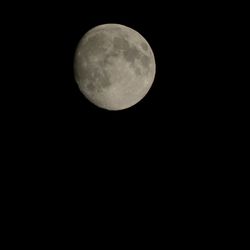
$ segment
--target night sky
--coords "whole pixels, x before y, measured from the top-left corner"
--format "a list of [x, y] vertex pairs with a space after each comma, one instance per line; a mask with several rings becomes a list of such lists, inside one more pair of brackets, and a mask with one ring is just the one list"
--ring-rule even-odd
[[[228, 233], [225, 241], [221, 234], [226, 232], [223, 227], [232, 228], [231, 219], [232, 195], [241, 193], [235, 191], [235, 182], [227, 174], [234, 173], [237, 163], [230, 169], [224, 160], [229, 158], [226, 144], [230, 148], [231, 133], [223, 120], [229, 109], [224, 97], [234, 98], [226, 92], [230, 85], [224, 79], [223, 60], [230, 56], [222, 38], [227, 26], [227, 20], [220, 14], [226, 12], [226, 7], [215, 4], [168, 1], [99, 1], [83, 1], [76, 2], [70, 1], [25, 3], [21, 1], [0, 7], [3, 31], [7, 33], [0, 38], [3, 43], [1, 54], [5, 67], [0, 76], [7, 75], [1, 82], [1, 150], [1, 177], [2, 196], [7, 196], [2, 206], [8, 213], [2, 212], [8, 226], [3, 231], [11, 235], [8, 244], [13, 242], [20, 245], [25, 241], [30, 245], [33, 240], [47, 245], [46, 239], [55, 241], [56, 247], [61, 242], [70, 241], [70, 248], [79, 238], [81, 247], [91, 238], [91, 246], [96, 242], [113, 242], [116, 235], [121, 244], [131, 238], [147, 244], [151, 240], [153, 249], [173, 245], [174, 249], [181, 244], [186, 246], [214, 244], [213, 240], [221, 239], [223, 246], [228, 240]], [[152, 87], [144, 99], [131, 108], [121, 111], [109, 111], [96, 107], [82, 95], [74, 79], [73, 64], [75, 50], [80, 38], [90, 29], [103, 23], [119, 23], [138, 31], [149, 43], [154, 53], [156, 62], [156, 76]], [[11, 230], [15, 231], [21, 240], [11, 234]], [[224, 208], [223, 203], [228, 197], [228, 202]], [[124, 234], [120, 232], [120, 228], [127, 230]], [[99, 238], [109, 232], [109, 237]], [[73, 241], [68, 237], [73, 233]]]
[[[11, 92], [11, 98], [6, 101], [11, 109], [12, 126], [19, 124], [15, 133], [21, 146], [23, 141], [28, 141], [28, 148], [32, 151], [31, 155], [46, 155], [42, 159], [52, 156], [55, 160], [66, 156], [68, 163], [73, 159], [83, 159], [100, 160], [112, 165], [120, 165], [119, 161], [111, 160], [115, 156], [132, 168], [134, 160], [142, 167], [149, 158], [155, 160], [154, 167], [191, 161], [195, 164], [207, 158], [209, 145], [213, 144], [218, 119], [221, 115], [221, 105], [218, 109], [221, 87], [217, 84], [220, 80], [216, 76], [220, 59], [214, 57], [219, 43], [220, 27], [218, 23], [219, 10], [211, 12], [211, 6], [183, 3], [156, 4], [150, 5], [145, 2], [141, 4], [129, 1], [112, 3], [108, 2], [87, 4], [83, 3], [35, 4], [19, 6], [26, 11], [19, 12], [16, 5], [17, 18], [13, 18], [9, 32], [14, 52], [18, 57], [18, 65], [11, 76], [15, 86]], [[104, 23], [119, 23], [135, 29], [146, 38], [154, 53], [156, 62], [156, 74], [154, 83], [145, 98], [136, 105], [126, 110], [113, 112], [97, 108], [82, 95], [74, 79], [73, 70], [74, 53], [79, 40], [89, 29]], [[35, 151], [37, 146], [44, 149]]]

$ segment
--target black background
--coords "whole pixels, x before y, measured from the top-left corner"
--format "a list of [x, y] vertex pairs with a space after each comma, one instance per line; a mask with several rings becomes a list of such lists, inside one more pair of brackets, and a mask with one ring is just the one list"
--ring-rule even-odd
[[[29, 164], [41, 164], [47, 166], [54, 166], [50, 170], [57, 174], [59, 166], [63, 169], [73, 175], [82, 171], [91, 171], [95, 168], [102, 172], [122, 169], [129, 175], [145, 173], [160, 177], [165, 176], [165, 172], [193, 176], [201, 166], [208, 166], [220, 153], [220, 133], [223, 129], [220, 120], [223, 115], [223, 104], [220, 98], [224, 87], [218, 74], [221, 69], [219, 51], [222, 45], [220, 37], [224, 29], [223, 19], [220, 19], [220, 6], [194, 3], [157, 3], [153, 4], [128, 1], [124, 2], [98, 2], [88, 3], [82, 2], [50, 4], [46, 3], [16, 4], [11, 16], [5, 18], [9, 25], [6, 29], [8, 34], [7, 39], [11, 46], [10, 50], [17, 60], [8, 62], [10, 70], [7, 82], [11, 89], [5, 105], [10, 123], [7, 127], [12, 131], [8, 133], [13, 139], [10, 144], [15, 146], [20, 155]], [[73, 76], [73, 60], [76, 47], [81, 37], [92, 27], [106, 23], [118, 23], [131, 27], [143, 35], [149, 43], [155, 55], [156, 65], [156, 74], [153, 86], [144, 99], [136, 105], [126, 110], [113, 112], [98, 108], [85, 99], [78, 88]], [[68, 166], [76, 166], [75, 171], [71, 172]]]
[[[227, 109], [224, 100], [228, 86], [223, 84], [223, 61], [225, 44], [222, 38], [228, 23], [222, 14], [226, 12], [226, 7], [211, 3], [167, 2], [110, 1], [76, 2], [71, 1], [51, 3], [33, 1], [32, 3], [10, 3], [8, 7], [1, 8], [3, 30], [7, 33], [1, 40], [7, 44], [2, 47], [7, 76], [2, 82], [1, 101], [3, 101], [2, 138], [2, 171], [7, 170], [8, 174], [1, 174], [3, 190], [7, 197], [6, 209], [20, 226], [16, 232], [23, 232], [26, 224], [31, 230], [39, 225], [54, 238], [55, 233], [72, 231], [75, 238], [83, 237], [79, 228], [87, 228], [88, 233], [92, 238], [97, 227], [102, 235], [110, 224], [115, 230], [123, 225], [137, 236], [139, 231], [153, 237], [152, 229], [157, 239], [171, 238], [175, 244], [197, 243], [197, 238], [203, 240], [203, 244], [221, 236], [221, 225], [229, 225], [229, 221], [222, 204], [232, 194], [225, 183], [232, 180], [226, 176], [231, 170], [225, 165], [224, 146], [231, 137], [226, 136], [226, 126], [222, 121]], [[104, 23], [118, 23], [131, 27], [143, 35], [150, 44], [156, 58], [156, 76], [152, 88], [143, 100], [129, 109], [115, 112], [99, 109], [85, 99], [78, 88], [73, 76], [73, 62], [75, 49], [80, 39], [87, 31], [95, 26]], [[208, 232], [212, 227], [212, 233], [203, 232], [204, 226]], [[86, 227], [87, 219], [91, 222]], [[75, 223], [79, 225], [66, 227]]]

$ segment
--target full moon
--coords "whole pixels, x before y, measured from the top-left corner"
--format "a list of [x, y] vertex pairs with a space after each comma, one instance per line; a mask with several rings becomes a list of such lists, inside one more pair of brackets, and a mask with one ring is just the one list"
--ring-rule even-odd
[[95, 27], [87, 32], [80, 41], [76, 49], [74, 61], [74, 72], [75, 78], [80, 90], [87, 99], [98, 107], [110, 110], [122, 110], [131, 107], [145, 97], [153, 83], [156, 69], [154, 54], [150, 46], [143, 36], [136, 31], [123, 25], [117, 24], [103, 24]]

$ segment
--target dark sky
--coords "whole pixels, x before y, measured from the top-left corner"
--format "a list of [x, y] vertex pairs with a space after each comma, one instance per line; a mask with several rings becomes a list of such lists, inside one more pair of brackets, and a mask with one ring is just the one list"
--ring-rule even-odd
[[[222, 38], [228, 22], [221, 14], [226, 12], [226, 5], [199, 2], [195, 3], [172, 1], [106, 1], [76, 1], [57, 1], [25, 3], [21, 0], [15, 3], [8, 1], [9, 6], [0, 5], [1, 47], [1, 59], [4, 63], [1, 72], [1, 89], [0, 93], [1, 107], [0, 119], [1, 129], [1, 192], [3, 216], [8, 222], [4, 230], [11, 238], [8, 243], [42, 244], [55, 239], [57, 245], [70, 239], [70, 246], [80, 238], [80, 245], [86, 244], [91, 235], [91, 246], [100, 240], [99, 236], [113, 228], [118, 233], [107, 238], [100, 244], [112, 243], [123, 236], [119, 243], [128, 242], [132, 237], [148, 244], [151, 239], [154, 250], [155, 244], [180, 245], [214, 244], [214, 240], [223, 239], [223, 246], [229, 238], [221, 235], [232, 228], [231, 211], [233, 195], [239, 197], [237, 190], [238, 183], [233, 176], [239, 164], [230, 164], [231, 131], [223, 120], [228, 109], [228, 103], [224, 101], [229, 85], [223, 76], [224, 59], [231, 54], [225, 49], [227, 44]], [[119, 112], [112, 112], [97, 108], [85, 99], [79, 90], [73, 76], [73, 59], [76, 46], [79, 40], [91, 27], [108, 22], [119, 23], [130, 27], [141, 33], [150, 44], [156, 58], [156, 78], [151, 90], [141, 102], [129, 109]], [[122, 235], [120, 228], [125, 229]], [[69, 236], [71, 232], [73, 241]]]
[[[224, 19], [220, 22], [220, 11], [217, 5], [213, 6], [176, 2], [169, 4], [162, 1], [154, 2], [118, 1], [114, 3], [103, 1], [86, 5], [86, 1], [81, 1], [81, 4], [71, 1], [54, 4], [34, 1], [26, 4], [20, 1], [14, 5], [0, 9], [7, 16], [1, 15], [6, 35], [1, 38], [7, 45], [2, 47], [2, 56], [6, 55], [5, 63], [7, 76], [1, 83], [1, 99], [2, 103], [1, 124], [1, 150], [2, 170], [10, 173], [0, 175], [7, 185], [3, 184], [3, 190], [14, 204], [12, 217], [16, 216], [26, 219], [20, 226], [27, 225], [27, 218], [24, 213], [15, 211], [23, 207], [31, 217], [34, 225], [40, 225], [36, 218], [43, 220], [46, 233], [51, 228], [53, 237], [56, 230], [52, 223], [58, 224], [61, 230], [65, 229], [66, 217], [85, 228], [85, 218], [90, 218], [92, 227], [97, 225], [92, 220], [106, 219], [102, 226], [110, 225], [109, 218], [114, 218], [118, 226], [124, 224], [119, 221], [124, 218], [130, 231], [138, 223], [151, 233], [152, 229], [165, 241], [166, 235], [162, 228], [166, 226], [178, 238], [174, 243], [185, 240], [179, 237], [178, 230], [183, 230], [182, 234], [195, 236], [195, 242], [199, 234], [205, 234], [200, 225], [207, 225], [211, 222], [213, 233], [217, 223], [216, 218], [221, 216], [227, 209], [218, 212], [218, 206], [228, 189], [223, 180], [232, 181], [225, 175], [231, 171], [225, 163], [223, 152], [230, 137], [222, 120], [227, 109], [222, 97], [226, 95], [222, 74], [218, 74], [223, 68], [221, 57], [224, 46], [221, 37], [225, 29]], [[96, 107], [84, 98], [78, 88], [73, 76], [73, 61], [76, 45], [85, 32], [97, 25], [110, 22], [123, 24], [140, 32], [150, 44], [156, 58], [156, 75], [154, 84], [145, 98], [135, 106], [123, 111], [111, 112]], [[160, 225], [150, 227], [150, 219]], [[196, 227], [197, 232], [190, 231], [190, 226]], [[57, 216], [60, 223], [54, 222]], [[195, 218], [199, 223], [194, 224]], [[27, 197], [27, 204], [23, 197]], [[30, 215], [34, 211], [34, 216]]]
[[[84, 0], [80, 3], [40, 4], [35, 3], [25, 6], [19, 6], [24, 11], [18, 11], [18, 5], [7, 29], [12, 46], [12, 51], [18, 59], [18, 67], [14, 66], [16, 74], [11, 74], [11, 96], [6, 102], [6, 106], [10, 107], [13, 121], [11, 127], [18, 123], [17, 135], [24, 140], [30, 140], [30, 144], [40, 146], [45, 143], [45, 151], [70, 154], [70, 149], [74, 147], [77, 156], [84, 157], [94, 154], [93, 160], [103, 156], [106, 160], [113, 154], [133, 164], [129, 161], [134, 157], [139, 161], [146, 157], [172, 162], [176, 162], [206, 154], [202, 149], [202, 144], [213, 137], [216, 124], [215, 118], [220, 118], [220, 112], [217, 108], [219, 93], [218, 80], [214, 75], [218, 68], [214, 58], [215, 49], [220, 31], [220, 27], [216, 21], [219, 14], [215, 11], [211, 12], [211, 6], [185, 3], [155, 4], [148, 5], [145, 1], [141, 4], [130, 1], [112, 3], [106, 2], [101, 4], [96, 2], [87, 5]], [[144, 36], [151, 46], [154, 52], [156, 61], [156, 75], [154, 84], [145, 98], [132, 108], [119, 112], [112, 112], [100, 109], [87, 101], [79, 91], [73, 76], [73, 57], [76, 46], [79, 40], [90, 28], [103, 23], [119, 23], [130, 27], [136, 30]]]

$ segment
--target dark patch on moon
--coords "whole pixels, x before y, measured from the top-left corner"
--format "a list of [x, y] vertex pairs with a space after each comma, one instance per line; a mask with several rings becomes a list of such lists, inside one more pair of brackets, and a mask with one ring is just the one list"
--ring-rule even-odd
[[106, 36], [104, 33], [98, 33], [88, 38], [86, 42], [83, 42], [82, 46], [80, 50], [82, 52], [82, 56], [84, 55], [89, 56], [98, 55], [103, 52], [104, 52], [105, 48], [104, 45], [107, 41]]
[[105, 71], [101, 68], [90, 65], [90, 66], [81, 70], [82, 80], [83, 78], [83, 84], [87, 84], [86, 87], [90, 92], [95, 91], [99, 92], [102, 88], [106, 88], [110, 86], [111, 84], [111, 83]]
[[82, 83], [82, 81], [91, 77], [91, 75], [88, 69], [80, 64], [79, 65], [77, 64], [75, 71], [77, 76], [81, 81]]
[[122, 50], [126, 50], [129, 49], [129, 44], [127, 40], [123, 38], [119, 37], [114, 37], [113, 41], [114, 47], [114, 49]]
[[112, 50], [112, 51], [105, 55], [103, 59], [103, 61], [100, 61], [100, 65], [103, 67], [104, 67], [108, 64], [112, 64], [110, 60], [112, 57], [118, 57], [120, 55], [119, 51], [115, 50]]
[[123, 53], [126, 60], [131, 63], [134, 63], [135, 59], [140, 57], [140, 53], [138, 49], [134, 46], [130, 48], [125, 51], [123, 52], [125, 53]]
[[93, 91], [95, 90], [95, 87], [93, 83], [88, 83], [87, 85], [87, 89], [92, 92]]
[[136, 67], [135, 70], [135, 72], [137, 75], [141, 75], [141, 72], [140, 68]]
[[147, 51], [148, 49], [148, 45], [144, 42], [140, 44], [142, 45], [141, 46], [144, 51]]
[[103, 88], [107, 88], [107, 87], [111, 86], [111, 83], [105, 71], [103, 69], [102, 74], [100, 78], [101, 83], [100, 81], [100, 83]]
[[146, 68], [149, 68], [150, 62], [150, 57], [145, 55], [144, 54], [141, 58], [142, 65]]

